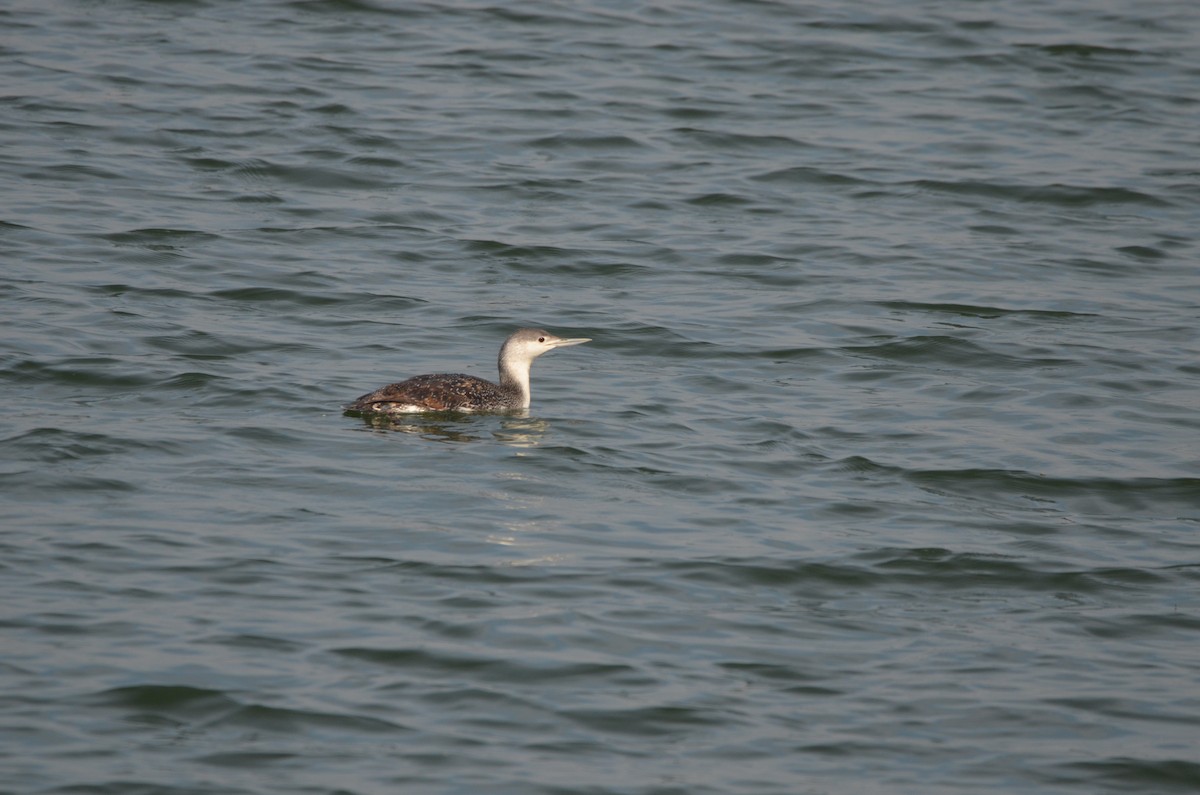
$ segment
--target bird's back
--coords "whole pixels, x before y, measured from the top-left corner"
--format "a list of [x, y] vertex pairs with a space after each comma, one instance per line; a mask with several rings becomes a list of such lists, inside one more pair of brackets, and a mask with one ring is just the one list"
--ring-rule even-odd
[[519, 404], [521, 398], [499, 385], [474, 376], [456, 373], [423, 375], [388, 385], [360, 397], [347, 407], [349, 411], [395, 413], [439, 411], [494, 411], [512, 408]]

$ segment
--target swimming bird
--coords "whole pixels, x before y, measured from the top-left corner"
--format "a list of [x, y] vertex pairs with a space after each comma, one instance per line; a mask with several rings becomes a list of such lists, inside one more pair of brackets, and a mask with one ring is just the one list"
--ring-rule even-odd
[[463, 412], [500, 411], [528, 408], [531, 402], [530, 369], [535, 358], [554, 349], [589, 342], [590, 338], [561, 338], [540, 329], [521, 328], [511, 334], [500, 348], [498, 359], [499, 384], [466, 374], [439, 374], [419, 375], [404, 381], [388, 385], [362, 396], [345, 408], [349, 411], [383, 413], [407, 413], [449, 411]]

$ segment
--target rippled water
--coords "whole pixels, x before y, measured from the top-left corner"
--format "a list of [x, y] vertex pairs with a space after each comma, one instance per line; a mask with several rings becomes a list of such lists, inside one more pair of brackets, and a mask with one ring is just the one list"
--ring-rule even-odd
[[[1200, 788], [1200, 400], [1197, 142], [1200, 14], [1194, 3], [668, 3], [44, 2], [0, 9], [0, 214], [1, 685], [0, 791], [16, 793], [726, 793], [1193, 792]], [[528, 416], [429, 416], [382, 424], [342, 415], [341, 405], [385, 382], [439, 369], [492, 375], [499, 341], [527, 323], [595, 341], [539, 359]]]

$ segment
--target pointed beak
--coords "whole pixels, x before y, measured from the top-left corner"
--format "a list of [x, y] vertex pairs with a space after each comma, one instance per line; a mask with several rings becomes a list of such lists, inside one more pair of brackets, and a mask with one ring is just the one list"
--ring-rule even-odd
[[562, 339], [560, 338], [553, 341], [552, 345], [556, 348], [577, 345], [591, 341], [591, 338], [576, 338]]

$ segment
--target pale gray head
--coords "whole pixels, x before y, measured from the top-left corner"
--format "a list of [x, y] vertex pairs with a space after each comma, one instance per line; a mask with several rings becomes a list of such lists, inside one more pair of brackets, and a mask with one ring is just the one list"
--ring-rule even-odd
[[508, 337], [500, 349], [499, 360], [500, 382], [519, 391], [522, 405], [528, 408], [530, 400], [529, 373], [532, 362], [535, 358], [556, 348], [576, 345], [590, 341], [590, 338], [561, 338], [540, 329], [523, 328], [518, 330]]
[[530, 362], [537, 357], [554, 349], [589, 342], [591, 338], [560, 338], [542, 329], [522, 328], [511, 334], [503, 344], [500, 355], [501, 360], [520, 361], [524, 360]]

